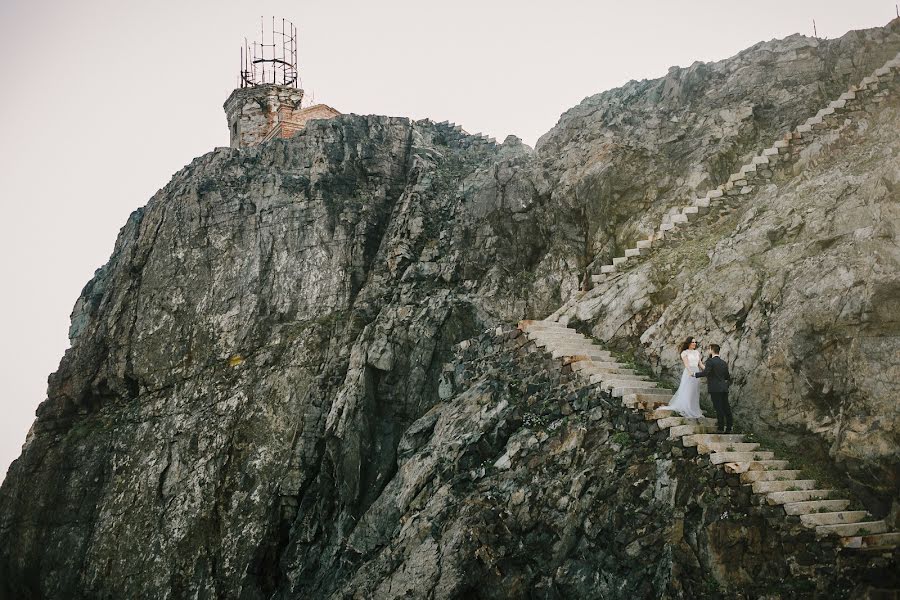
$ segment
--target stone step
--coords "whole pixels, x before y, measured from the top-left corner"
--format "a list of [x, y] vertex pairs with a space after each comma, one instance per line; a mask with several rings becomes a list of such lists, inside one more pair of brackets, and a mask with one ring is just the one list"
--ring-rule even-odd
[[563, 326], [559, 323], [556, 324], [559, 326], [553, 327], [530, 326], [526, 331], [529, 336], [542, 339], [565, 339], [578, 338], [587, 339], [583, 335], [572, 329]]
[[840, 541], [843, 547], [855, 549], [870, 549], [874, 548], [891, 549], [900, 545], [900, 533], [896, 532], [878, 534], [866, 536], [860, 536], [842, 537]]
[[788, 460], [764, 460], [758, 461], [754, 460], [752, 461], [740, 461], [725, 463], [725, 470], [729, 473], [742, 474], [757, 471], [765, 472], [766, 471], [774, 471], [787, 469], [789, 465]]
[[774, 452], [765, 451], [743, 452], [726, 452], [712, 453], [709, 457], [711, 464], [723, 464], [729, 462], [745, 462], [771, 460], [774, 459]]
[[669, 216], [669, 222], [673, 224], [685, 224], [689, 222], [688, 216], [682, 213], [677, 214]]
[[647, 380], [646, 376], [631, 374], [605, 373], [591, 373], [583, 371], [578, 373], [587, 378], [590, 384], [600, 384], [603, 389], [607, 389], [611, 386], [604, 385], [604, 381], [614, 382], [626, 382], [630, 384], [634, 384], [640, 386], [651, 384], [655, 385], [655, 383]]
[[626, 384], [612, 388], [611, 393], [613, 397], [622, 397], [630, 394], [653, 395], [665, 396], [671, 399], [672, 391], [664, 388], [648, 388], [634, 387]]
[[661, 232], [665, 232], [673, 230], [676, 226], [670, 222], [663, 222], [659, 227], [659, 231]]
[[800, 515], [800, 520], [803, 525], [811, 528], [821, 525], [828, 525], [858, 523], [869, 517], [868, 511], [838, 511], [836, 512], [816, 512]]
[[[645, 411], [645, 414], [651, 414], [656, 412], [661, 407], [665, 407], [671, 401], [671, 396], [655, 396], [636, 394], [631, 394], [623, 399], [623, 405], [639, 410]], [[673, 414], [669, 410], [667, 414]]]
[[788, 148], [790, 144], [791, 143], [787, 140], [781, 139], [783, 140], [778, 140], [774, 142], [773, 147], [777, 149]]
[[702, 434], [700, 435], [688, 436], [682, 439], [683, 445], [689, 447], [696, 446], [701, 443], [707, 445], [711, 443], [741, 443], [745, 436], [741, 434]]
[[623, 368], [620, 363], [613, 361], [604, 361], [582, 360], [570, 362], [570, 365], [573, 371], [590, 370], [594, 368], [609, 369], [614, 369]]
[[747, 484], [759, 481], [778, 481], [797, 480], [803, 473], [799, 470], [775, 470], [771, 471], [761, 470], [749, 471], [741, 474], [740, 478], [741, 482]]
[[[595, 367], [580, 369], [577, 372], [586, 376], [591, 375], [605, 375], [616, 374], [632, 376], [638, 376], [634, 369], [630, 369], [619, 366], [605, 367], [601, 367], [593, 366]], [[598, 365], [603, 363], [594, 363]]]
[[[645, 420], [660, 420], [666, 418], [676, 417], [677, 415], [673, 409], [664, 406], [647, 412], [644, 415]], [[625, 402], [641, 402], [638, 398], [637, 393], [624, 399]]]
[[637, 257], [641, 255], [640, 249], [636, 248], [632, 249], [626, 249], [624, 254], [626, 258]]
[[590, 375], [590, 383], [595, 384], [599, 384], [602, 389], [610, 389], [619, 386], [628, 386], [634, 388], [643, 389], [654, 388], [658, 385], [656, 382], [647, 380], [645, 376], [629, 376], [620, 378], [615, 376], [601, 375]]
[[715, 426], [712, 426], [698, 423], [696, 424], [692, 424], [678, 425], [668, 428], [670, 440], [675, 440], [687, 435], [691, 435], [707, 433], [715, 431]]
[[682, 214], [687, 217], [689, 221], [698, 218], [700, 215], [700, 208], [696, 206], [687, 206], [682, 208]]
[[569, 330], [566, 326], [560, 323], [551, 321], [525, 320], [519, 322], [518, 326], [521, 330], [529, 332], [534, 332], [554, 330]]
[[761, 156], [757, 156], [753, 157], [752, 162], [754, 164], [760, 165], [764, 165], [769, 164], [769, 161], [768, 156], [764, 155], [759, 155]]
[[608, 274], [615, 273], [616, 271], [616, 266], [614, 265], [602, 265], [601, 268], [601, 274]]
[[587, 343], [555, 342], [551, 342], [542, 346], [548, 351], [555, 351], [566, 352], [574, 355], [581, 354], [604, 357], [605, 361], [613, 362], [614, 360], [609, 352], [604, 350], [599, 346]]
[[604, 361], [611, 358], [608, 353], [602, 352], [597, 352], [580, 349], [576, 350], [562, 348], [564, 349], [548, 349], [553, 359], [554, 358], [561, 358], [584, 357], [581, 359]]
[[591, 278], [592, 282], [597, 284], [601, 283], [606, 280], [606, 278], [605, 274], [601, 274], [599, 275], [592, 275]]
[[647, 239], [645, 240], [640, 240], [636, 242], [636, 247], [639, 249], [650, 249], [652, 246], [652, 240]]
[[722, 190], [717, 188], [718, 189], [709, 190], [706, 195], [706, 197], [711, 199], [714, 198], [719, 198], [723, 196], [724, 195]]
[[835, 499], [831, 500], [821, 500], [803, 501], [787, 503], [783, 505], [785, 511], [787, 515], [801, 515], [817, 513], [821, 510], [830, 512], [841, 511], [845, 510], [850, 504], [850, 500], [840, 499]]
[[698, 444], [698, 452], [701, 454], [728, 452], [752, 452], [758, 450], [760, 443], [745, 443], [723, 442], [715, 442], [713, 443], [704, 443]]
[[614, 266], [619, 266], [624, 264], [628, 261], [627, 257], [614, 257], [612, 261]]
[[661, 419], [656, 422], [660, 429], [665, 429], [679, 425], [693, 425], [697, 424], [704, 425], [715, 426], [717, 420], [706, 417], [701, 417], [698, 419], [692, 419], [688, 417], [683, 417], [676, 412], [675, 415], [664, 419]]
[[604, 363], [612, 361], [611, 357], [604, 355], [598, 355], [594, 352], [589, 354], [568, 354], [558, 358], [562, 358], [565, 364], [573, 364], [577, 362]]
[[[715, 419], [705, 417], [697, 419], [689, 418], [678, 415], [658, 420], [657, 424], [660, 429], [664, 429], [677, 426], [692, 424], [699, 424], [711, 426], [715, 426], [717, 424]], [[708, 433], [706, 432], [697, 432], [700, 433]]]
[[815, 527], [817, 535], [837, 535], [842, 537], [859, 536], [865, 536], [886, 533], [888, 530], [887, 524], [882, 520], [878, 521], [865, 521], [854, 523], [826, 525], [820, 525]]
[[827, 500], [834, 494], [833, 490], [824, 489], [818, 490], [787, 491], [779, 492], [771, 492], [766, 495], [766, 502], [770, 505], [779, 505], [798, 502], [817, 500]]
[[763, 150], [762, 154], [764, 155], [762, 156], [777, 156], [779, 153], [779, 149], [776, 147], [771, 147]]
[[757, 481], [752, 484], [752, 492], [761, 494], [774, 492], [795, 491], [803, 491], [816, 489], [817, 482], [814, 480], [795, 480], [779, 481]]

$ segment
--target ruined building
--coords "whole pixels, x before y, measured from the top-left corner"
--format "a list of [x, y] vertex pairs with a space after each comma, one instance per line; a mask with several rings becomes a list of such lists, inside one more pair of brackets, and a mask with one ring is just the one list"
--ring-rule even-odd
[[240, 148], [254, 146], [277, 137], [288, 138], [303, 128], [308, 121], [314, 119], [329, 119], [342, 113], [323, 103], [302, 107], [304, 92], [300, 85], [297, 64], [296, 28], [284, 20], [279, 33], [273, 20], [270, 36], [271, 44], [265, 44], [266, 36], [261, 31], [261, 41], [242, 47], [241, 62], [240, 87], [232, 92], [223, 106], [228, 121], [231, 148]]

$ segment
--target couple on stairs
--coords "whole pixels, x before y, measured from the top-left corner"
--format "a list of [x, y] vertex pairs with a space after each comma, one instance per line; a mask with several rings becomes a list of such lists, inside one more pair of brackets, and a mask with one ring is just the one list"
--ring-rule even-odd
[[690, 335], [680, 347], [680, 356], [684, 366], [679, 387], [667, 407], [688, 418], [700, 418], [704, 416], [699, 405], [699, 378], [706, 377], [709, 391], [717, 416], [717, 433], [731, 433], [733, 428], [732, 414], [728, 398], [728, 389], [730, 378], [727, 363], [719, 357], [720, 347], [716, 344], [710, 344], [709, 349], [710, 356], [705, 365], [702, 361], [697, 341]]

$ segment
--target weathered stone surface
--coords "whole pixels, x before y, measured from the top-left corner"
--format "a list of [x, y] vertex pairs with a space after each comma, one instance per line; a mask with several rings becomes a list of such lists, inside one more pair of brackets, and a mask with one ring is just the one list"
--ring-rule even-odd
[[[723, 197], [717, 186], [774, 139], [900, 49], [895, 24], [829, 41], [794, 37], [760, 44], [726, 61], [696, 65], [588, 98], [564, 115], [533, 152], [513, 137], [500, 146], [451, 126], [381, 117], [345, 116], [308, 125], [301, 136], [243, 151], [220, 149], [188, 165], [123, 227], [110, 260], [85, 288], [72, 314], [71, 347], [54, 376], [26, 445], [0, 490], [0, 595], [12, 598], [133, 597], [333, 598], [678, 597], [763, 596], [788, 579], [841, 598], [872, 574], [890, 573], [891, 562], [869, 564], [853, 557], [818, 575], [795, 566], [836, 563], [837, 547], [809, 544], [802, 524], [769, 523], [766, 506], [752, 507], [737, 478], [697, 463], [695, 449], [676, 446], [656, 420], [634, 419], [617, 397], [668, 400], [672, 392], [620, 380], [607, 395], [576, 389], [573, 373], [550, 369], [546, 352], [501, 324], [551, 313], [590, 282], [590, 266], [648, 237], [663, 216], [696, 196]], [[817, 447], [837, 461], [877, 506], [895, 489], [896, 400], [896, 205], [897, 108], [888, 97], [847, 142], [839, 162], [824, 148], [805, 148], [808, 174], [720, 214], [725, 227], [634, 268], [629, 260], [577, 309], [599, 337], [632, 349], [643, 337], [645, 359], [658, 369], [673, 364], [675, 339], [689, 333], [720, 341], [736, 362], [735, 409], [743, 423], [783, 434], [787, 443]], [[788, 467], [782, 460], [735, 463], [733, 473]], [[679, 425], [699, 434], [709, 425]]]

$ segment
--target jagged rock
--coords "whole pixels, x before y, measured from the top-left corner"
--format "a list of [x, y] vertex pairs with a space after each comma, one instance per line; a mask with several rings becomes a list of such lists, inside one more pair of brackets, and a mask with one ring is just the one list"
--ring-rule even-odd
[[[828, 41], [796, 37], [757, 45], [728, 60], [680, 69], [592, 97], [566, 113], [533, 151], [515, 138], [497, 144], [430, 121], [348, 115], [308, 124], [300, 136], [244, 150], [220, 149], [195, 160], [125, 223], [109, 261], [83, 290], [72, 314], [71, 341], [25, 446], [0, 489], [0, 597], [241, 597], [705, 597], [768, 593], [786, 579], [798, 579], [834, 597], [848, 596], [867, 572], [890, 573], [890, 561], [861, 566], [853, 557], [818, 575], [792, 567], [834, 559], [835, 545], [813, 545], [803, 525], [776, 537], [765, 506], [752, 506], [737, 474], [698, 465], [695, 448], [675, 446], [668, 430], [625, 411], [618, 396], [652, 404], [670, 391], [643, 389], [636, 379], [610, 380], [608, 395], [576, 388], [571, 364], [560, 371], [542, 349], [498, 324], [551, 313], [590, 283], [590, 265], [611, 258], [653, 233], [662, 216], [698, 197], [719, 198], [731, 172], [765, 146], [900, 50], [898, 23]], [[835, 160], [828, 144], [804, 150], [805, 177], [779, 185], [754, 178], [750, 206], [720, 215], [724, 225], [691, 248], [611, 272], [604, 293], [587, 292], [572, 319], [590, 320], [597, 336], [622, 346], [644, 341], [644, 357], [657, 366], [674, 364], [670, 347], [687, 332], [718, 339], [736, 359], [736, 410], [743, 423], [773, 430], [800, 444], [821, 439], [876, 508], [896, 485], [895, 364], [896, 266], [897, 106], [883, 97]], [[858, 548], [883, 543], [859, 531]]]

